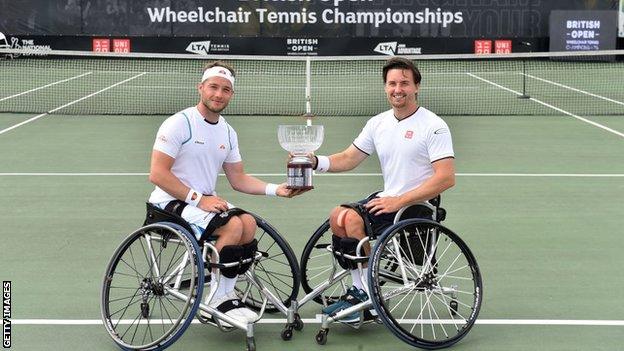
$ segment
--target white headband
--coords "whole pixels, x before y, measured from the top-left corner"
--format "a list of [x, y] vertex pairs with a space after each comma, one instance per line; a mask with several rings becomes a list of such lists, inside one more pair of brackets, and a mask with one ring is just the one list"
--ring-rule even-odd
[[231, 84], [233, 88], [234, 86], [235, 78], [230, 70], [224, 67], [220, 66], [214, 66], [204, 71], [201, 82], [203, 83], [206, 80], [212, 77], [221, 77], [227, 79]]

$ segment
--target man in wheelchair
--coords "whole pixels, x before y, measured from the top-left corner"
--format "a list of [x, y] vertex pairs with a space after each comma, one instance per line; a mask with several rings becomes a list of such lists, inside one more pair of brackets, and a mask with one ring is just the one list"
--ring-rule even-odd
[[[199, 104], [181, 111], [166, 119], [160, 127], [153, 147], [149, 179], [156, 186], [149, 198], [149, 202], [160, 208], [179, 215], [194, 227], [200, 241], [216, 237], [215, 247], [219, 254], [220, 263], [231, 263], [254, 257], [257, 245], [254, 235], [256, 231], [256, 220], [243, 210], [237, 208], [215, 193], [218, 171], [223, 170], [232, 188], [243, 193], [273, 196], [292, 197], [303, 192], [286, 189], [286, 184], [274, 184], [266, 183], [245, 173], [238, 145], [237, 134], [220, 114], [227, 106], [234, 93], [235, 72], [232, 67], [217, 61], [207, 66], [197, 87], [199, 96]], [[204, 302], [231, 317], [244, 323], [254, 321], [258, 317], [256, 313], [246, 307], [234, 293], [238, 274], [244, 274], [252, 263], [221, 269], [218, 287], [211, 301]], [[212, 276], [213, 289], [216, 275], [214, 270]]]
[[[314, 169], [318, 172], [341, 172], [353, 169], [374, 152], [378, 152], [384, 183], [384, 190], [358, 202], [337, 206], [331, 211], [329, 221], [332, 234], [332, 246], [334, 251], [355, 256], [356, 247], [362, 238], [379, 236], [385, 229], [392, 225], [396, 214], [402, 207], [427, 201], [436, 197], [455, 183], [454, 156], [450, 131], [446, 123], [434, 113], [418, 105], [417, 98], [422, 75], [410, 60], [394, 56], [383, 66], [383, 78], [386, 95], [392, 109], [377, 115], [369, 120], [359, 135], [348, 148], [341, 152], [327, 156], [315, 156]], [[349, 288], [345, 297], [323, 309], [323, 313], [330, 315], [369, 299], [366, 267], [361, 275], [356, 263], [336, 254], [339, 265], [351, 272], [353, 286]], [[342, 322], [356, 322], [361, 317], [357, 312], [345, 317]], [[371, 317], [376, 312], [372, 309], [364, 313], [364, 317]], [[363, 247], [366, 255], [370, 253], [370, 246], [367, 242]]]

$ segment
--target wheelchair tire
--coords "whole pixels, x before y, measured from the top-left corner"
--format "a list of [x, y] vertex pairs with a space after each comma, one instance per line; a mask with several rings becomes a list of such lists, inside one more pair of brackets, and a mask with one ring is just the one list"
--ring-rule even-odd
[[370, 258], [368, 279], [372, 302], [382, 322], [399, 338], [412, 346], [427, 349], [436, 349], [448, 347], [462, 339], [474, 325], [480, 310], [483, 296], [481, 274], [475, 258], [467, 246], [458, 235], [436, 222], [422, 219], [410, 219], [400, 221], [387, 229], [378, 239]]
[[[127, 237], [118, 247], [111, 258], [104, 276], [101, 299], [101, 309], [102, 319], [109, 334], [118, 346], [126, 350], [161, 350], [169, 346], [179, 338], [190, 324], [198, 308], [204, 283], [203, 263], [198, 245], [194, 237], [179, 225], [167, 222], [148, 225], [138, 229]], [[185, 289], [174, 289], [172, 282], [185, 280], [189, 282]]]
[[[258, 251], [263, 252], [263, 257], [254, 266], [255, 274], [265, 287], [269, 289], [286, 306], [290, 306], [291, 302], [296, 299], [299, 291], [300, 281], [300, 274], [298, 261], [294, 252], [288, 243], [273, 226], [257, 215], [247, 212], [255, 218], [257, 225], [257, 229], [255, 237], [258, 242]], [[238, 294], [249, 308], [256, 310], [260, 309], [262, 305], [262, 296], [259, 291], [254, 285], [247, 281], [247, 277], [240, 275], [236, 287]], [[266, 307], [265, 312], [272, 313], [279, 311], [269, 300]]]
[[[329, 220], [326, 220], [314, 233], [307, 242], [301, 256], [301, 280], [302, 286], [306, 294], [310, 293], [317, 287], [328, 280], [334, 264], [334, 257], [326, 248], [332, 244], [332, 233], [330, 229]], [[346, 294], [346, 290], [351, 286], [349, 273], [342, 278], [338, 280], [323, 292], [323, 296], [319, 295], [313, 298], [314, 301], [322, 305], [326, 304], [328, 305], [337, 301]], [[336, 262], [337, 271], [344, 270]], [[325, 297], [325, 303], [322, 301]]]

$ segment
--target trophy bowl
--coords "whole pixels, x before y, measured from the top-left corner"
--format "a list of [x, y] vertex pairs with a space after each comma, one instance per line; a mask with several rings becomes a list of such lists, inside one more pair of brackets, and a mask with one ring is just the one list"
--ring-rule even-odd
[[323, 141], [324, 133], [324, 129], [322, 125], [280, 125], [278, 128], [278, 139], [282, 148], [290, 152], [293, 156], [287, 164], [287, 189], [305, 190], [313, 189], [312, 178], [312, 162], [307, 155], [320, 147]]
[[304, 155], [318, 149], [322, 145], [324, 134], [324, 127], [321, 125], [280, 125], [278, 128], [278, 139], [282, 148], [294, 155]]

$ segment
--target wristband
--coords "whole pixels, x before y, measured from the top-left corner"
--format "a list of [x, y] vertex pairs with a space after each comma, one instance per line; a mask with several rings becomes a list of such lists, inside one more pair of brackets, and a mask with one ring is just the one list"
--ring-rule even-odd
[[197, 207], [203, 195], [199, 192], [191, 188], [190, 188], [185, 200], [185, 202], [196, 207]]
[[324, 173], [328, 171], [330, 167], [330, 160], [328, 156], [316, 156], [317, 158], [317, 165], [315, 169], [317, 173]]
[[268, 182], [265, 188], [265, 195], [270, 196], [277, 196], [277, 192], [278, 186], [277, 184], [269, 183]]

